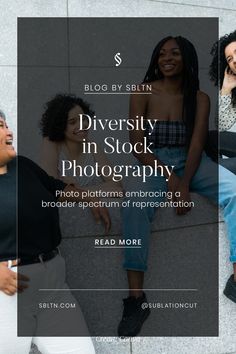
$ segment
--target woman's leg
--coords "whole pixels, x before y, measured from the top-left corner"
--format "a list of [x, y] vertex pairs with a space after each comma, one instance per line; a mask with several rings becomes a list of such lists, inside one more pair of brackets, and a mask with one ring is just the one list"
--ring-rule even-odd
[[[14, 296], [9, 296], [0, 291], [0, 354], [28, 354], [30, 350], [32, 338], [30, 337], [17, 337], [17, 294], [13, 295]], [[16, 270], [16, 268], [12, 268], [12, 270]]]
[[[140, 205], [151, 202], [153, 204], [165, 200], [162, 193], [167, 191], [167, 183], [165, 177], [152, 175], [144, 183], [141, 178], [135, 178], [129, 179], [128, 184], [125, 188], [126, 192], [159, 193], [154, 196], [126, 196], [126, 200], [129, 201], [129, 206], [122, 209], [122, 228], [124, 239], [141, 240], [141, 247], [131, 248], [125, 248], [125, 258], [123, 266], [128, 272], [128, 278], [130, 291], [130, 295], [138, 297], [142, 294], [141, 290], [133, 291], [130, 289], [142, 289], [144, 273], [147, 269], [147, 264], [149, 244], [149, 239], [152, 223], [156, 208], [150, 205], [144, 205], [141, 207]], [[182, 171], [186, 160], [186, 148], [171, 148], [163, 147], [154, 150], [154, 154], [165, 164], [169, 166], [175, 166], [175, 171]]]
[[[223, 209], [224, 217], [227, 227], [228, 235], [230, 243], [230, 260], [232, 263], [236, 263], [236, 175], [235, 175], [223, 167], [219, 165], [219, 204]], [[236, 281], [236, 268], [234, 264], [234, 277]]]
[[233, 158], [226, 158], [222, 159], [224, 158], [219, 159], [219, 161], [220, 165], [221, 165], [233, 173], [236, 174], [236, 157], [231, 157]]
[[220, 152], [221, 154], [229, 157], [232, 158], [236, 156], [236, 132], [226, 131], [222, 131], [224, 132], [220, 132], [219, 138], [220, 146]]
[[132, 180], [126, 188], [126, 193], [140, 193], [140, 196], [136, 196], [126, 197], [126, 201], [129, 202], [128, 206], [122, 209], [122, 229], [124, 238], [137, 242], [138, 246], [130, 247], [125, 247], [123, 268], [127, 269], [130, 292], [130, 296], [134, 296], [139, 297], [142, 293], [142, 288], [144, 275], [143, 274], [147, 269], [147, 265], [149, 242], [149, 238], [151, 229], [151, 225], [155, 212], [155, 208], [150, 206], [145, 206], [144, 204], [149, 202], [153, 203], [165, 199], [162, 197], [153, 197], [145, 196], [145, 193], [164, 191], [168, 188], [165, 179], [162, 177], [153, 177], [148, 178], [146, 184], [136, 178]]
[[235, 279], [236, 281], [236, 268], [235, 264], [236, 260], [236, 177], [233, 173], [221, 166], [214, 163], [208, 157], [203, 156], [201, 163], [195, 175], [192, 180], [191, 185], [191, 189], [209, 198], [219, 204], [219, 205], [223, 210], [224, 219], [227, 227], [227, 230], [230, 243], [230, 260], [233, 264], [234, 268]]
[[[159, 197], [151, 197], [146, 194], [150, 192], [164, 191], [166, 188], [166, 182], [164, 178], [160, 177], [149, 177], [145, 184], [136, 178], [130, 184], [125, 188], [126, 192], [127, 207], [122, 208], [122, 221], [123, 237], [128, 240], [136, 241], [137, 246], [127, 247], [125, 248], [124, 261], [123, 265], [127, 272], [129, 287], [129, 297], [123, 300], [124, 306], [122, 318], [118, 327], [118, 336], [134, 336], [138, 334], [143, 324], [150, 312], [150, 308], [143, 308], [142, 304], [147, 301], [146, 296], [143, 290], [144, 273], [147, 269], [147, 263], [149, 243], [149, 239], [151, 228], [151, 224], [155, 212], [155, 208], [144, 204], [150, 202], [154, 203], [154, 202], [165, 198]], [[141, 194], [135, 196], [131, 194], [131, 196], [127, 195], [127, 193], [136, 193], [134, 192]]]
[[37, 337], [32, 340], [37, 346], [39, 350], [42, 354], [59, 354], [57, 353], [64, 354], [95, 354], [95, 350], [92, 341], [90, 337]]
[[[52, 260], [46, 263], [45, 272], [46, 273], [44, 286], [47, 288], [55, 288], [59, 291], [51, 291], [46, 292], [45, 299], [41, 300], [54, 305], [57, 308], [42, 309], [38, 312], [37, 319], [37, 329], [35, 338], [33, 340], [42, 354], [54, 354], [58, 353], [65, 354], [95, 354], [93, 343], [91, 338], [82, 312], [78, 303], [70, 291], [65, 281], [65, 260], [59, 255]], [[49, 337], [44, 337], [47, 333]], [[71, 307], [66, 308], [67, 304]]]

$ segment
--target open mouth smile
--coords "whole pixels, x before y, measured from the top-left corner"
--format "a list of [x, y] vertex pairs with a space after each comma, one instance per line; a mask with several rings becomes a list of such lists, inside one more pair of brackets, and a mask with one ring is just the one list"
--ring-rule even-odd
[[164, 68], [162, 69], [167, 70], [171, 70], [175, 68], [175, 65], [171, 64], [166, 64], [161, 66]]
[[11, 139], [7, 140], [6, 141], [6, 145], [8, 145], [12, 146], [13, 144], [13, 140]]

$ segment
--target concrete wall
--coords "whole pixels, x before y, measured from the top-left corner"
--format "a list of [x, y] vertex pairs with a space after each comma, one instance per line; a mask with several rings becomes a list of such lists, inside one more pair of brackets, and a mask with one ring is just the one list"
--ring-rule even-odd
[[[65, 17], [108, 16], [127, 17], [131, 16], [152, 17], [176, 17], [220, 17], [220, 34], [228, 33], [235, 29], [235, 18], [236, 12], [234, 0], [184, 0], [167, 1], [149, 0], [104, 0], [100, 1], [92, 0], [20, 0], [0, 0], [1, 33], [0, 38], [0, 106], [6, 113], [8, 117], [8, 122], [16, 135], [17, 126], [16, 122], [17, 100], [17, 17]], [[107, 343], [94, 341], [98, 354], [122, 353], [145, 354], [161, 353], [176, 354], [217, 354], [236, 353], [235, 327], [236, 319], [236, 310], [235, 305], [222, 296], [222, 291], [226, 280], [231, 271], [231, 267], [227, 260], [228, 254], [228, 244], [223, 223], [220, 223], [220, 278], [219, 287], [220, 309], [220, 336], [216, 338], [187, 338], [181, 337], [173, 338], [169, 337], [145, 338], [133, 343], [120, 343], [115, 337], [113, 342]], [[197, 218], [196, 225], [191, 225], [191, 232], [198, 233]], [[64, 245], [66, 249], [66, 239]]]

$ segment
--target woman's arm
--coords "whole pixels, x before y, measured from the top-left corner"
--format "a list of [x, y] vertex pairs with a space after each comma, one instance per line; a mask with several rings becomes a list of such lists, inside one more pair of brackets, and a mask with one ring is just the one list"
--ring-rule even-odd
[[218, 127], [219, 131], [226, 131], [230, 129], [236, 122], [236, 107], [235, 109], [232, 105], [231, 98], [231, 94], [223, 95], [222, 93], [219, 98], [219, 122]]
[[67, 184], [63, 190], [62, 196], [59, 196], [58, 199], [60, 201], [65, 201], [65, 200], [78, 203], [79, 202], [91, 202], [91, 206], [89, 206], [90, 209], [96, 222], [99, 223], [103, 222], [103, 223], [105, 227], [105, 232], [108, 233], [111, 227], [111, 222], [109, 213], [107, 208], [99, 205], [99, 198], [87, 196], [83, 197], [83, 192], [87, 191], [78, 187], [72, 184], [68, 185]]
[[197, 95], [197, 105], [195, 121], [193, 133], [189, 149], [184, 172], [181, 182], [188, 186], [198, 167], [201, 160], [201, 156], [204, 149], [205, 143], [207, 138], [208, 128], [209, 115], [210, 111], [210, 103], [208, 95], [204, 93], [199, 91]]
[[107, 208], [99, 206], [99, 199], [91, 197], [83, 197], [83, 192], [87, 190], [82, 189], [78, 186], [77, 188], [74, 184], [67, 184], [60, 180], [48, 175], [44, 170], [31, 160], [27, 158], [21, 156], [19, 161], [22, 162], [18, 165], [25, 170], [28, 169], [30, 173], [35, 173], [40, 182], [50, 193], [60, 201], [64, 201], [65, 200], [75, 202], [77, 203], [81, 201], [87, 202], [91, 202], [91, 206], [89, 206], [96, 220], [97, 221], [101, 221], [104, 223], [106, 232], [108, 232], [110, 228], [111, 224], [110, 218]]
[[47, 138], [43, 138], [41, 154], [40, 159], [40, 166], [49, 176], [53, 176], [54, 178], [58, 178], [60, 177], [58, 173], [58, 161], [59, 155], [57, 143], [51, 141]]
[[[5, 294], [10, 296], [14, 295], [17, 291], [21, 292], [28, 287], [27, 283], [29, 280], [29, 278], [21, 274], [15, 272], [8, 268], [8, 262], [6, 261], [2, 261], [4, 262], [0, 262], [0, 291], [4, 292]], [[16, 260], [12, 260], [12, 265], [16, 266], [19, 262]]]
[[219, 102], [219, 131], [223, 131], [228, 130], [236, 123], [236, 108], [233, 107], [231, 99], [232, 91], [236, 86], [236, 75], [232, 72], [228, 66], [227, 66], [225, 70], [223, 83], [222, 86], [220, 93]]
[[[109, 191], [122, 192], [123, 190], [122, 185], [120, 181], [116, 182], [113, 179], [113, 175], [106, 177], [102, 176], [103, 182], [97, 185], [93, 186], [89, 186], [88, 190], [97, 191], [95, 190]], [[100, 173], [101, 172], [101, 168], [106, 165], [111, 166], [110, 162], [105, 155], [105, 154], [97, 145], [97, 154], [94, 154], [95, 159], [98, 164], [99, 168]], [[119, 192], [120, 196], [122, 195]]]
[[[193, 132], [187, 157], [184, 172], [178, 183], [175, 187], [176, 191], [180, 192], [180, 197], [175, 198], [176, 201], [191, 201], [189, 189], [191, 180], [197, 170], [201, 160], [202, 152], [203, 152], [207, 136], [208, 128], [208, 123], [210, 108], [210, 104], [209, 97], [204, 93], [199, 91], [197, 94], [197, 105], [195, 121]], [[177, 207], [176, 212], [178, 215], [185, 214], [192, 208], [188, 207]]]

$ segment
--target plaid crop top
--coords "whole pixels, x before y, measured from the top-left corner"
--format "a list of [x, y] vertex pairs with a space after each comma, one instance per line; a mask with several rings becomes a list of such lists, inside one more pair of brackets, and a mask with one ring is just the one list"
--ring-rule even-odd
[[170, 147], [175, 146], [182, 146], [186, 145], [186, 126], [183, 122], [177, 121], [157, 121], [153, 130], [152, 132], [147, 124], [146, 128], [145, 135], [147, 138], [148, 143], [153, 143], [152, 148], [154, 148], [166, 146]]

